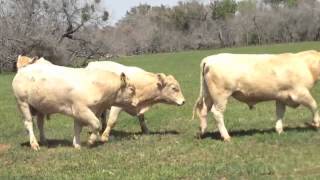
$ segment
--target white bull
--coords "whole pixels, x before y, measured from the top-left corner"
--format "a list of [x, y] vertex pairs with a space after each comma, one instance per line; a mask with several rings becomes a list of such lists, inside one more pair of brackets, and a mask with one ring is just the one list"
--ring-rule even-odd
[[107, 122], [107, 126], [101, 137], [102, 141], [107, 141], [109, 137], [111, 129], [115, 124], [118, 117], [119, 113], [123, 110], [133, 116], [138, 116], [142, 132], [144, 133], [148, 133], [148, 129], [145, 123], [144, 114], [151, 106], [157, 103], [161, 103], [178, 105], [182, 105], [185, 103], [185, 99], [182, 93], [180, 86], [178, 82], [173, 76], [160, 73], [156, 74], [149, 72], [137, 67], [125, 66], [121, 64], [110, 61], [98, 61], [96, 62], [92, 62], [88, 64], [87, 69], [98, 69], [110, 71], [119, 74], [122, 72], [124, 72], [129, 76], [131, 81], [136, 88], [136, 95], [138, 99], [138, 104], [136, 107], [132, 106], [122, 107], [112, 106], [109, 115]]
[[19, 109], [22, 113], [25, 126], [29, 134], [31, 147], [35, 150], [39, 150], [39, 145], [34, 135], [32, 121], [32, 115], [36, 115], [37, 119], [38, 127], [40, 131], [40, 141], [45, 142], [46, 140], [43, 129], [44, 119], [44, 115], [59, 113], [74, 117], [74, 130], [75, 134], [73, 143], [76, 148], [80, 148], [80, 133], [83, 125], [89, 125], [93, 133], [91, 135], [89, 139], [89, 144], [93, 144], [97, 139], [100, 126], [100, 120], [95, 116], [100, 116], [105, 109], [115, 105], [121, 107], [130, 106], [134, 106], [138, 103], [135, 97], [135, 87], [129, 83], [124, 72], [120, 75], [110, 72], [98, 70], [94, 70], [79, 68], [71, 68], [54, 65], [50, 63], [34, 63], [24, 67], [20, 68], [13, 80], [12, 85], [14, 94], [16, 98]]
[[283, 130], [282, 120], [284, 115], [286, 106], [295, 107], [302, 105], [310, 109], [313, 114], [313, 125], [319, 128], [319, 117], [316, 102], [309, 91], [317, 81], [320, 74], [320, 53], [316, 51], [305, 51], [298, 53], [288, 53], [276, 55], [270, 54], [263, 54], [259, 55], [249, 54], [221, 54], [209, 56], [203, 59], [200, 65], [201, 70], [200, 79], [201, 83], [200, 90], [200, 94], [194, 108], [194, 115], [196, 111], [200, 120], [200, 132], [203, 136], [207, 127], [207, 113], [211, 110], [217, 123], [218, 128], [223, 139], [228, 141], [230, 137], [224, 124], [224, 118], [223, 113], [226, 107], [228, 99], [231, 96], [238, 100], [247, 104], [252, 108], [257, 102], [275, 100], [276, 102], [276, 113], [277, 119], [275, 129], [280, 134]]

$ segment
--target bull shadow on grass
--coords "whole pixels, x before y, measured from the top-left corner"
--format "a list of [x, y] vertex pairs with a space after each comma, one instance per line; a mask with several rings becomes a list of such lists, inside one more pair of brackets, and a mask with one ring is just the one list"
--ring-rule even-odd
[[[142, 133], [141, 131], [139, 132], [131, 132], [115, 130], [111, 130], [110, 137], [109, 136], [109, 141], [110, 141], [127, 140], [136, 139], [140, 136], [149, 135], [158, 135], [162, 136], [173, 135], [178, 135], [179, 133], [179, 132], [174, 130], [156, 131], [151, 131], [147, 134]], [[87, 147], [92, 148], [94, 148], [106, 144], [102, 142], [97, 142], [94, 144]]]
[[134, 139], [138, 136], [141, 136], [146, 135], [144, 136], [151, 135], [158, 135], [163, 136], [172, 135], [176, 135], [181, 134], [178, 131], [174, 130], [155, 131], [151, 131], [147, 134], [142, 133], [141, 131], [137, 132], [129, 132], [116, 130], [112, 130], [110, 134], [113, 138], [118, 139]]
[[[73, 148], [73, 144], [72, 142], [68, 140], [53, 139], [49, 140], [48, 138], [47, 143], [48, 144], [42, 144], [39, 142], [40, 147], [54, 148], [61, 147], [69, 147]], [[103, 142], [96, 142], [92, 145], [88, 145], [87, 142], [81, 142], [81, 145], [82, 147], [93, 148], [100, 146], [104, 144]], [[29, 141], [27, 142], [21, 143], [21, 147], [22, 146], [30, 147], [30, 145]]]
[[[143, 134], [142, 132], [128, 132], [124, 131], [112, 130], [110, 135], [110, 139], [114, 139], [118, 140], [125, 139], [135, 139], [138, 137], [136, 136], [149, 135], [159, 135], [163, 136], [170, 135], [177, 135], [180, 133], [179, 132], [174, 130], [156, 131], [151, 131], [147, 134]], [[40, 147], [54, 148], [59, 147], [73, 147], [73, 143], [71, 141], [62, 139], [47, 139], [47, 144], [42, 144], [39, 142]], [[102, 142], [96, 142], [96, 143], [92, 145], [88, 145], [86, 142], [82, 142], [81, 145], [82, 146], [87, 146], [88, 148], [92, 148], [100, 146], [105, 144]], [[30, 145], [29, 141], [19, 144], [22, 146], [29, 147], [30, 147]]]
[[[39, 142], [40, 147], [43, 146], [45, 146], [49, 148], [62, 147], [73, 147], [73, 146], [72, 142], [68, 140], [56, 139], [47, 139], [47, 144], [42, 144]], [[21, 146], [26, 146], [30, 147], [30, 144], [28, 140], [27, 142], [21, 143]]]
[[[269, 128], [267, 129], [257, 129], [239, 130], [232, 130], [228, 131], [230, 136], [233, 137], [252, 136], [258, 134], [268, 134], [277, 133], [275, 129], [276, 128]], [[284, 132], [297, 132], [314, 131], [318, 131], [318, 129], [311, 125], [307, 123], [306, 122], [304, 126], [290, 127], [284, 127]], [[221, 136], [218, 130], [214, 132], [207, 132], [203, 135], [201, 137], [197, 136], [195, 137], [200, 139], [211, 138], [217, 140], [222, 140]]]

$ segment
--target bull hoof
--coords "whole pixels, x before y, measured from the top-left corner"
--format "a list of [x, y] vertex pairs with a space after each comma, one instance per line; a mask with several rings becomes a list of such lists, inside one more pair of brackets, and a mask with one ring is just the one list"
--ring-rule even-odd
[[311, 122], [311, 126], [315, 128], [319, 128], [320, 126], [320, 124], [315, 122]]
[[74, 144], [74, 148], [78, 150], [82, 149], [81, 148], [81, 145], [77, 144]]
[[88, 144], [89, 146], [93, 146], [95, 143], [96, 142], [92, 140], [88, 140]]
[[276, 132], [280, 135], [283, 131], [283, 128], [276, 128]]
[[101, 136], [100, 140], [103, 144], [104, 143], [108, 142], [109, 138], [106, 136]]
[[31, 148], [36, 151], [40, 150], [40, 147], [38, 143], [31, 143]]
[[312, 124], [315, 128], [319, 128], [320, 127], [320, 123], [317, 123], [313, 122]]
[[231, 141], [231, 137], [229, 136], [222, 139], [224, 140], [222, 141], [226, 142], [230, 142]]
[[283, 131], [283, 125], [282, 121], [277, 121], [275, 127], [275, 129], [278, 134], [281, 134]]
[[147, 129], [142, 129], [142, 133], [145, 134], [150, 134], [149, 130]]
[[196, 133], [195, 137], [198, 139], [204, 139], [205, 137], [205, 133], [199, 132], [197, 133]]

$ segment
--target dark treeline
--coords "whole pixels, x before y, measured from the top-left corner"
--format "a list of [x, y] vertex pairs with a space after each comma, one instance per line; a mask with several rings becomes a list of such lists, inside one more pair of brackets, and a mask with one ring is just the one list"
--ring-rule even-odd
[[0, 10], [0, 24], [1, 28], [0, 37], [1, 51], [0, 49], [1, 67], [5, 69], [13, 61], [17, 54], [24, 52], [48, 57], [59, 64], [80, 64], [71, 57], [95, 58], [102, 57], [110, 57], [116, 55], [127, 55], [148, 53], [169, 52], [194, 49], [220, 48], [224, 47], [254, 45], [273, 43], [308, 41], [316, 41], [320, 39], [320, 2], [313, 0], [245, 0], [241, 1], [229, 0], [215, 0], [208, 4], [204, 4], [198, 1], [182, 1], [173, 7], [161, 6], [152, 6], [145, 4], [134, 7], [118, 22], [113, 26], [107, 25], [109, 12], [99, 9], [100, 0], [96, 0], [90, 4], [82, 4], [75, 0], [49, 1], [33, 0], [27, 1], [21, 0], [3, 1]]
[[136, 54], [185, 50], [190, 49], [218, 48], [234, 46], [253, 45], [271, 43], [307, 41], [315, 41], [320, 39], [320, 4], [318, 1], [308, 0], [303, 1], [293, 0], [273, 0], [257, 1], [253, 0], [241, 1], [237, 3], [233, 0], [223, 0], [219, 1], [214, 1], [210, 4], [205, 5], [195, 1], [180, 2], [176, 7], [154, 7], [147, 5], [141, 5], [131, 9], [123, 19], [113, 28], [107, 33], [114, 33], [114, 36], [106, 35], [108, 41], [113, 42], [111, 48], [114, 53]]

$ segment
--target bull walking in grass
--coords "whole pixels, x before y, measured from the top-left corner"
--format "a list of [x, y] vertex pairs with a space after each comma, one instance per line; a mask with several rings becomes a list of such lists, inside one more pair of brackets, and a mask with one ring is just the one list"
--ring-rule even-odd
[[[110, 110], [106, 128], [102, 135], [101, 140], [108, 141], [111, 129], [115, 124], [119, 114], [122, 110], [126, 112], [133, 116], [137, 116], [139, 120], [142, 132], [147, 134], [149, 131], [146, 125], [144, 117], [144, 113], [149, 110], [151, 106], [158, 103], [171, 104], [180, 106], [185, 103], [185, 99], [182, 93], [179, 82], [171, 75], [166, 75], [162, 73], [154, 73], [148, 72], [140, 68], [131, 66], [127, 66], [117, 63], [110, 61], [98, 61], [96, 62], [92, 62], [88, 64], [87, 69], [99, 69], [113, 72], [119, 74], [122, 72], [124, 72], [129, 76], [131, 81], [136, 88], [136, 95], [138, 102], [137, 106], [130, 106], [122, 107], [112, 106]], [[104, 122], [107, 119], [103, 119]]]
[[312, 125], [319, 128], [319, 116], [316, 102], [310, 93], [310, 89], [314, 86], [318, 79], [320, 74], [320, 53], [312, 50], [296, 53], [287, 53], [275, 55], [273, 54], [227, 54], [227, 53], [209, 56], [203, 59], [200, 65], [201, 70], [200, 79], [200, 94], [194, 106], [193, 116], [197, 114], [200, 120], [200, 134], [203, 135], [207, 127], [207, 115], [210, 110], [212, 112], [217, 123], [218, 128], [222, 137], [225, 141], [229, 141], [230, 137], [224, 123], [224, 114], [229, 97], [231, 96], [238, 100], [247, 104], [251, 108], [256, 104], [260, 102], [274, 100], [276, 105], [276, 116], [277, 118], [275, 128], [279, 134], [284, 131], [282, 122], [286, 107], [287, 106], [295, 108], [302, 105], [310, 109], [313, 115]]
[[138, 103], [135, 97], [135, 88], [129, 81], [124, 73], [118, 74], [106, 71], [85, 69], [81, 68], [71, 68], [54, 65], [42, 58], [38, 63], [29, 63], [29, 65], [19, 67], [18, 72], [15, 76], [12, 83], [13, 91], [17, 101], [18, 107], [22, 114], [25, 126], [29, 134], [31, 147], [35, 150], [39, 150], [39, 145], [33, 131], [32, 115], [37, 115], [37, 122], [40, 133], [40, 141], [45, 142], [46, 140], [43, 129], [44, 121], [44, 115], [59, 113], [74, 117], [74, 138], [73, 143], [76, 148], [80, 148], [80, 133], [83, 125], [87, 125], [91, 128], [92, 134], [90, 135], [88, 143], [93, 144], [99, 136], [100, 122], [97, 116], [100, 116], [104, 110], [115, 105], [121, 107], [134, 106]]

